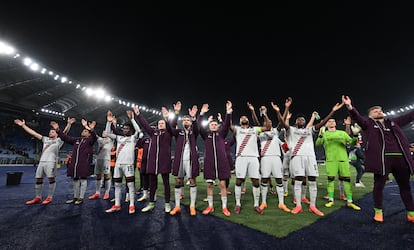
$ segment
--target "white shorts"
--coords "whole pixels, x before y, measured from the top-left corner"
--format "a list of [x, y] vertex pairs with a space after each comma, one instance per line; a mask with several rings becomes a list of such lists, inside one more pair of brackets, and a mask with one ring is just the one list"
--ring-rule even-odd
[[106, 174], [104, 175], [110, 174], [110, 160], [108, 159], [97, 159], [94, 171], [95, 174]]
[[186, 160], [182, 161], [180, 168], [178, 172], [177, 178], [183, 178], [190, 179], [191, 177], [191, 161], [189, 160]]
[[283, 159], [283, 174], [284, 176], [293, 177], [289, 174], [293, 171], [290, 170], [290, 156], [285, 156]]
[[123, 176], [128, 177], [134, 176], [135, 174], [135, 168], [133, 164], [120, 164], [116, 163], [114, 170], [114, 178], [122, 178]]
[[259, 179], [260, 177], [260, 173], [259, 169], [260, 165], [259, 161], [257, 157], [240, 156], [236, 158], [235, 164], [235, 168], [236, 178], [243, 179], [245, 179], [247, 175], [251, 178], [255, 179]]
[[291, 170], [293, 170], [293, 176], [319, 176], [318, 169], [317, 160], [316, 162], [316, 157], [312, 156], [294, 156], [294, 157], [290, 159]]
[[42, 177], [52, 178], [56, 177], [56, 172], [57, 168], [56, 166], [56, 162], [52, 161], [40, 161], [37, 168], [35, 178], [44, 178]]
[[283, 176], [282, 172], [283, 166], [280, 156], [263, 156], [262, 158], [261, 156], [260, 167], [261, 177], [264, 178], [269, 178], [272, 176], [275, 178], [282, 178]]

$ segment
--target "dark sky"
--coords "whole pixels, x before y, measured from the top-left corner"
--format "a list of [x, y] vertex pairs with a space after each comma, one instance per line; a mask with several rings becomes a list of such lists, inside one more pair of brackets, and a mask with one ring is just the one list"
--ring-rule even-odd
[[177, 100], [181, 100], [186, 108], [194, 104], [210, 103], [212, 112], [224, 112], [226, 99], [233, 101], [236, 116], [249, 113], [245, 102], [250, 101], [256, 106], [264, 104], [270, 108], [269, 101], [274, 101], [283, 107], [285, 97], [293, 97], [292, 112], [309, 115], [315, 109], [323, 116], [328, 113], [333, 105], [340, 100], [342, 94], [350, 95], [355, 106], [365, 114], [368, 107], [377, 104], [389, 109], [413, 102], [414, 78], [414, 21], [409, 6], [391, 6], [335, 5], [330, 2], [304, 5], [295, 2], [290, 5], [269, 6], [253, 4], [218, 8], [194, 6], [164, 6], [160, 8], [128, 4], [118, 7], [114, 4], [87, 4], [56, 7], [36, 6], [0, 8], [0, 37], [44, 64], [86, 84], [102, 84], [115, 95], [155, 107], [170, 105]]

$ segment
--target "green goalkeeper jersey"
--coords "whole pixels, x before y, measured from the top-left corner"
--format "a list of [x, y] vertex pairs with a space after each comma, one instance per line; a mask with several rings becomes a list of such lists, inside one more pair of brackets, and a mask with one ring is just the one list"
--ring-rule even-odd
[[318, 137], [315, 144], [319, 146], [323, 145], [325, 151], [326, 161], [332, 162], [335, 161], [337, 162], [342, 161], [348, 162], [348, 154], [346, 148], [347, 143], [355, 144], [357, 138], [351, 138], [346, 132], [341, 130], [331, 131], [326, 130], [322, 137]]

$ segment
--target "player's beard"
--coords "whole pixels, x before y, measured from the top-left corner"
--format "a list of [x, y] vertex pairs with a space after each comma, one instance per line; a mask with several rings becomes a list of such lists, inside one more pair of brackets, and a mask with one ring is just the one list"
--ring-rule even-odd
[[249, 122], [247, 121], [242, 121], [241, 124], [243, 126], [248, 126], [249, 124]]
[[298, 124], [297, 127], [300, 128], [305, 128], [305, 124]]

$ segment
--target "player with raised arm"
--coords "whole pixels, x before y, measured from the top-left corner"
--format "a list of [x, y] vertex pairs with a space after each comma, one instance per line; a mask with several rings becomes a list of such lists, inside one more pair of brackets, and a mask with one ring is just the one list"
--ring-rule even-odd
[[[343, 106], [343, 103], [336, 103], [329, 114], [317, 124], [310, 127], [306, 126], [306, 121], [304, 115], [297, 115], [295, 126], [290, 126], [281, 115], [279, 107], [272, 102], [271, 104], [277, 115], [279, 122], [284, 126], [288, 133], [287, 138], [291, 148], [291, 158], [290, 162], [295, 180], [294, 185], [294, 196], [296, 200], [296, 207], [290, 212], [293, 214], [297, 214], [303, 211], [301, 203], [302, 197], [302, 183], [307, 179], [309, 187], [310, 199], [310, 204], [309, 211], [319, 216], [325, 216], [316, 206], [317, 190], [316, 179], [319, 175], [314, 146], [313, 134], [317, 132], [335, 112]], [[316, 114], [314, 112], [311, 119], [315, 119]]]
[[[134, 105], [134, 111], [126, 110], [130, 123], [125, 123], [122, 129], [123, 135], [115, 135], [112, 131], [107, 134], [109, 138], [116, 140], [117, 147], [116, 162], [114, 171], [115, 195], [115, 204], [110, 208], [104, 212], [110, 213], [118, 211], [121, 209], [122, 178], [125, 176], [127, 187], [128, 185], [129, 197], [129, 214], [135, 213], [135, 167], [134, 163], [135, 159], [135, 146], [139, 137], [143, 137], [140, 129], [134, 118], [134, 112], [139, 108]], [[111, 126], [114, 116], [111, 111], [107, 111], [107, 126]]]
[[[42, 205], [46, 205], [52, 202], [56, 187], [56, 177], [57, 165], [59, 157], [59, 151], [64, 143], [59, 137], [55, 129], [51, 128], [49, 132], [48, 136], [44, 136], [35, 131], [26, 125], [25, 120], [15, 119], [14, 123], [23, 128], [26, 132], [34, 137], [39, 140], [43, 141], [43, 147], [38, 166], [37, 166], [35, 178], [36, 178], [35, 189], [35, 198], [26, 202], [27, 205], [33, 205], [31, 204], [41, 203]], [[48, 194], [46, 199], [42, 201], [42, 193], [43, 181], [44, 177], [48, 177], [49, 183]], [[76, 121], [75, 118], [71, 118], [69, 117], [67, 121], [67, 125], [65, 128], [65, 133], [68, 132], [72, 124]]]

